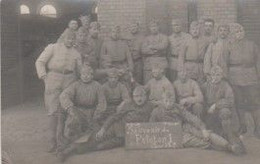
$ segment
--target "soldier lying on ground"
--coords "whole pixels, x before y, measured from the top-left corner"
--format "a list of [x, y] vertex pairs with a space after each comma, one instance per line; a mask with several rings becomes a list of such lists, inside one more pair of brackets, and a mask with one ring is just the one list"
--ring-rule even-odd
[[81, 79], [72, 84], [66, 89], [62, 93], [60, 96], [60, 101], [61, 105], [68, 115], [65, 123], [64, 135], [70, 142], [76, 139], [80, 136], [85, 132], [93, 129], [96, 121], [100, 117], [100, 113], [106, 109], [106, 101], [102, 87], [99, 83], [93, 80], [93, 71], [91, 67], [85, 66], [81, 69]]
[[218, 135], [206, 129], [206, 125], [197, 117], [188, 111], [187, 112], [186, 108], [174, 103], [174, 102], [166, 92], [163, 97], [164, 97], [163, 102], [153, 110], [150, 120], [152, 122], [179, 122], [182, 124], [183, 132], [183, 147], [194, 147], [207, 149], [212, 148], [218, 150], [228, 151], [233, 153], [239, 155], [244, 153], [244, 148], [242, 142], [236, 143], [232, 143], [227, 140], [221, 136]]
[[130, 101], [121, 106], [121, 109], [118, 110], [118, 112], [109, 117], [101, 128], [93, 131], [93, 136], [89, 137], [88, 141], [79, 143], [74, 143], [70, 145], [62, 151], [58, 153], [59, 160], [64, 161], [66, 158], [74, 153], [83, 153], [87, 151], [94, 151], [108, 149], [124, 145], [125, 127], [125, 123], [140, 122], [149, 122], [150, 115], [153, 109], [153, 105], [147, 101], [146, 94], [145, 90], [139, 86], [134, 90], [133, 95], [133, 100]]
[[203, 111], [203, 96], [199, 86], [197, 82], [187, 77], [185, 66], [183, 69], [178, 72], [178, 79], [174, 82], [174, 86], [176, 93], [177, 103], [178, 103], [183, 106], [185, 106], [188, 111], [200, 118], [202, 117]]

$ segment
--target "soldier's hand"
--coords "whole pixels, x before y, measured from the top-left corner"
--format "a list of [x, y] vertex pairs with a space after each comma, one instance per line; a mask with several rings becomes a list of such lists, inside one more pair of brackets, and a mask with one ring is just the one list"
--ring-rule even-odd
[[101, 128], [96, 135], [96, 140], [101, 140], [99, 139], [103, 138], [105, 131], [105, 129], [103, 128]]

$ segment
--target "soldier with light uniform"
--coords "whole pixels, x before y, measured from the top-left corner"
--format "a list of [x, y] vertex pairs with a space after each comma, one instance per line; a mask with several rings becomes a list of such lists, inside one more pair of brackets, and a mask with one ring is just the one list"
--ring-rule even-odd
[[185, 65], [187, 71], [187, 75], [189, 79], [190, 78], [196, 81], [201, 85], [204, 81], [203, 66], [204, 56], [206, 52], [207, 47], [203, 40], [200, 37], [200, 29], [199, 24], [197, 21], [193, 21], [190, 26], [190, 33], [192, 36], [186, 43], [182, 50], [181, 50], [178, 64], [178, 68], [181, 70]]
[[145, 88], [148, 94], [149, 100], [151, 102], [156, 106], [162, 100], [162, 96], [166, 91], [170, 93], [172, 97], [172, 98], [175, 102], [175, 94], [173, 84], [165, 77], [164, 70], [163, 66], [158, 65], [154, 65], [152, 69], [152, 72], [153, 78], [149, 80], [145, 86]]
[[245, 133], [247, 131], [246, 127], [245, 118], [245, 112], [248, 111], [252, 113], [253, 118], [255, 125], [255, 135], [260, 139], [260, 103], [259, 99], [260, 95], [259, 85], [260, 75], [260, 63], [259, 48], [254, 42], [250, 41], [245, 38], [245, 33], [244, 29], [239, 23], [234, 26], [234, 31], [235, 41], [231, 44], [230, 49], [230, 54], [228, 62], [229, 70], [229, 81], [234, 89], [236, 104], [240, 118], [241, 128], [241, 133]]
[[168, 40], [167, 36], [161, 33], [160, 34], [158, 23], [154, 21], [151, 21], [149, 24], [150, 33], [151, 34], [146, 37], [145, 38], [142, 45], [142, 52], [144, 63], [143, 73], [144, 79], [144, 83], [146, 84], [152, 77], [152, 66], [155, 65], [160, 65], [164, 67], [165, 69], [168, 68], [168, 62], [166, 56], [167, 54]]
[[169, 79], [172, 83], [173, 82], [177, 79], [178, 65], [178, 60], [181, 49], [185, 44], [188, 39], [191, 38], [190, 34], [183, 32], [182, 31], [182, 24], [181, 20], [175, 19], [173, 19], [172, 22], [172, 27], [173, 31], [172, 35], [167, 38], [169, 38], [170, 50], [168, 58], [169, 60]]
[[57, 126], [58, 118], [60, 114], [59, 109], [59, 97], [62, 91], [68, 87], [71, 84], [78, 79], [79, 72], [82, 62], [80, 54], [73, 48], [73, 44], [75, 40], [75, 36], [71, 33], [67, 33], [67, 34], [64, 38], [64, 42], [60, 43], [52, 44], [48, 45], [38, 58], [35, 63], [38, 76], [40, 79], [44, 80], [45, 86], [45, 107], [48, 111], [51, 134], [51, 145], [50, 152], [55, 151], [57, 144]]
[[218, 40], [217, 38], [216, 42], [212, 42], [209, 46], [206, 52], [204, 59], [204, 66], [203, 71], [204, 69], [204, 74], [208, 77], [210, 73], [211, 68], [215, 66], [219, 66], [223, 69], [224, 77], [227, 78], [228, 70], [227, 61], [228, 63], [229, 50], [230, 42], [228, 39], [229, 30], [229, 26], [225, 24], [221, 25], [219, 25], [218, 30]]
[[176, 95], [177, 103], [181, 105], [181, 106], [185, 106], [186, 109], [190, 112], [195, 115], [199, 118], [202, 118], [203, 112], [203, 95], [197, 82], [187, 77], [187, 73], [185, 67], [181, 70], [179, 70], [178, 75], [178, 79], [174, 82], [174, 86], [176, 93]]

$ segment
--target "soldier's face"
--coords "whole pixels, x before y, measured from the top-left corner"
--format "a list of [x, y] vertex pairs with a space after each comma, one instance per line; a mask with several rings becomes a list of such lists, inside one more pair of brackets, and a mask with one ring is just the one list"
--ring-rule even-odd
[[118, 76], [112, 76], [108, 77], [108, 79], [109, 85], [113, 87], [117, 85], [119, 78], [118, 80]]
[[85, 26], [83, 27], [89, 28], [90, 24], [90, 21], [87, 19], [82, 19], [81, 22], [82, 26]]
[[172, 28], [174, 33], [180, 33], [181, 31], [181, 24], [177, 22], [174, 22], [173, 20], [172, 24]]
[[222, 80], [223, 76], [221, 72], [214, 72], [212, 73], [211, 74], [211, 81], [213, 84], [217, 84], [218, 83]]
[[238, 28], [236, 29], [235, 30], [235, 36], [237, 40], [240, 40], [244, 38], [245, 34], [244, 30], [242, 28]]
[[64, 45], [69, 48], [70, 48], [74, 45], [75, 39], [75, 38], [71, 36], [67, 36], [66, 38], [65, 36]]
[[193, 37], [199, 37], [200, 31], [199, 26], [194, 26], [190, 28], [190, 33], [192, 36]]
[[213, 32], [213, 28], [214, 28], [213, 22], [205, 22], [204, 27], [205, 33], [211, 34]]
[[81, 77], [81, 79], [84, 83], [88, 83], [92, 81], [93, 77], [93, 72], [91, 71], [82, 71], [81, 74], [80, 79]]
[[78, 29], [78, 25], [77, 21], [71, 21], [69, 24], [69, 28], [75, 31]]
[[152, 68], [152, 73], [153, 77], [157, 80], [160, 80], [163, 76], [163, 70], [158, 68], [154, 68], [153, 70]]
[[135, 90], [133, 94], [133, 99], [136, 104], [140, 106], [144, 104], [146, 101], [146, 94], [142, 92], [138, 91]]
[[99, 30], [98, 27], [94, 27], [90, 28], [89, 32], [91, 36], [95, 38], [98, 37]]
[[227, 37], [229, 33], [228, 29], [225, 27], [220, 27], [218, 30], [218, 34], [221, 39], [223, 39], [227, 38]]
[[136, 34], [138, 31], [139, 30], [139, 26], [135, 23], [131, 25], [130, 30], [132, 34]]
[[157, 24], [151, 24], [149, 28], [150, 28], [151, 35], [152, 33], [153, 35], [158, 33], [159, 32], [159, 28]]

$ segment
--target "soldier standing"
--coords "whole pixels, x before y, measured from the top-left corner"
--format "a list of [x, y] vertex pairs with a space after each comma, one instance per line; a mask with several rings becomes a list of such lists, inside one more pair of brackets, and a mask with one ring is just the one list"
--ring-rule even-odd
[[126, 38], [130, 51], [131, 52], [134, 64], [134, 70], [133, 74], [134, 78], [139, 84], [143, 84], [143, 62], [141, 54], [142, 42], [143, 44], [144, 37], [141, 33], [140, 35], [140, 30], [139, 23], [135, 22], [130, 25], [130, 34], [129, 38]]
[[235, 98], [240, 120], [241, 126], [241, 133], [245, 133], [247, 131], [245, 121], [245, 112], [248, 111], [252, 113], [253, 118], [255, 125], [255, 135], [260, 139], [260, 103], [259, 99], [260, 95], [259, 85], [260, 69], [260, 61], [259, 50], [257, 46], [254, 42], [250, 41], [245, 38], [245, 33], [244, 28], [239, 24], [234, 25], [234, 33], [236, 40], [232, 43], [230, 47], [229, 66], [229, 80], [234, 90], [235, 94]]
[[177, 104], [178, 102], [181, 106], [185, 106], [186, 109], [190, 112], [195, 115], [199, 118], [202, 118], [203, 110], [203, 95], [197, 82], [187, 77], [186, 69], [184, 68], [183, 70], [179, 70], [178, 74], [178, 78], [174, 83], [174, 87], [176, 92]]
[[78, 22], [75, 20], [71, 20], [68, 25], [68, 26], [63, 33], [62, 33], [57, 42], [61, 43], [64, 42], [64, 37], [65, 39], [66, 35], [68, 35], [68, 33], [76, 34], [78, 27]]
[[146, 84], [152, 77], [152, 66], [155, 65], [160, 65], [164, 67], [165, 69], [168, 67], [168, 63], [166, 58], [168, 43], [168, 37], [163, 34], [159, 32], [159, 27], [157, 22], [153, 21], [149, 23], [150, 35], [145, 38], [143, 43], [142, 46], [142, 51], [144, 62], [144, 70], [143, 74], [144, 78], [144, 83]]
[[205, 19], [204, 20], [204, 25], [203, 30], [204, 28], [204, 34], [202, 34], [202, 37], [206, 45], [208, 45], [214, 41], [215, 40], [214, 29], [215, 21], [213, 19], [209, 18]]
[[38, 58], [35, 63], [38, 76], [40, 79], [44, 80], [45, 86], [45, 107], [48, 111], [49, 120], [51, 133], [51, 147], [49, 151], [52, 152], [57, 148], [57, 126], [58, 118], [60, 114], [59, 105], [59, 97], [62, 91], [66, 88], [72, 83], [78, 79], [78, 74], [82, 63], [80, 54], [73, 48], [73, 44], [75, 40], [75, 36], [71, 33], [67, 33], [64, 38], [64, 42], [60, 43], [52, 44], [48, 45]]
[[177, 70], [178, 64], [178, 59], [180, 52], [181, 48], [185, 45], [186, 41], [191, 38], [190, 34], [183, 32], [182, 31], [182, 23], [180, 20], [174, 19], [172, 21], [172, 26], [173, 32], [171, 36], [169, 36], [170, 49], [169, 58], [169, 79], [171, 82], [175, 82], [173, 81], [176, 80], [177, 76], [178, 68]]
[[90, 23], [91, 21], [89, 16], [85, 15], [86, 16], [80, 16], [79, 18], [81, 22], [81, 25], [83, 26], [79, 27], [78, 31], [80, 31], [84, 33], [86, 37], [88, 35], [89, 31]]
[[199, 24], [197, 21], [193, 21], [190, 26], [190, 33], [192, 36], [192, 38], [187, 41], [185, 45], [182, 49], [180, 53], [178, 68], [181, 69], [185, 66], [187, 73], [188, 78], [190, 78], [196, 81], [201, 85], [204, 81], [203, 66], [204, 56], [207, 48], [203, 41], [200, 37], [200, 29]]

